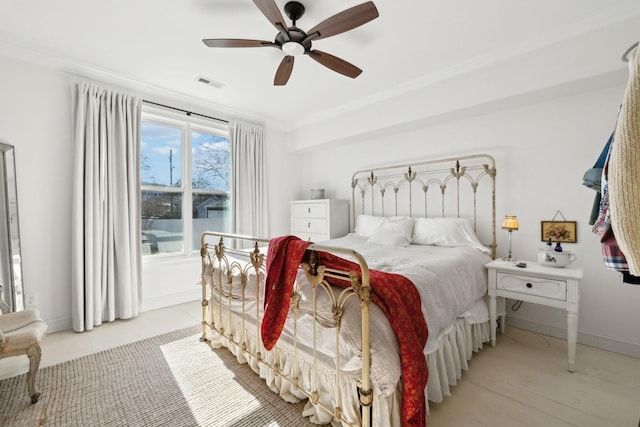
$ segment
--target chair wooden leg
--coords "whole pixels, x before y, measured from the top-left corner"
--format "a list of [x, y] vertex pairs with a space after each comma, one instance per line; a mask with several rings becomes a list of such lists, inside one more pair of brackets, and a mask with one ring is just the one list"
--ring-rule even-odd
[[28, 390], [29, 394], [31, 398], [31, 403], [34, 404], [38, 401], [41, 394], [36, 388], [35, 384], [37, 371], [41, 360], [41, 347], [38, 345], [28, 349], [27, 354], [29, 358], [30, 364], [27, 380]]

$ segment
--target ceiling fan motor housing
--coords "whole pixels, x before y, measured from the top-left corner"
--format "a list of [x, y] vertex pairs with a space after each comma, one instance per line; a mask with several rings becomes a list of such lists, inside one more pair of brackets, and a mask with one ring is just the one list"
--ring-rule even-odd
[[296, 1], [290, 1], [285, 4], [284, 9], [285, 13], [292, 20], [292, 26], [287, 29], [290, 40], [285, 40], [284, 36], [280, 33], [277, 36], [274, 43], [279, 46], [285, 55], [294, 56], [305, 54], [311, 49], [311, 41], [302, 42], [306, 37], [306, 33], [300, 29], [296, 27], [296, 21], [304, 15], [305, 9], [301, 3]]
[[275, 39], [275, 44], [279, 46], [286, 54], [293, 55], [307, 53], [311, 48], [311, 40], [305, 40], [307, 34], [302, 30], [294, 26], [288, 28], [288, 32], [290, 40], [285, 40], [283, 34], [278, 33]]

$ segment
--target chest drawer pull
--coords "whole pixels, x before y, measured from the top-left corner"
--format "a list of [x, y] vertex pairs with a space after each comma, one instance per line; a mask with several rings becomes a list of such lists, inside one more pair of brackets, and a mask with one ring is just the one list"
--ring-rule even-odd
[[309, 206], [308, 211], [309, 215], [311, 213], [311, 209]]
[[311, 223], [309, 221], [308, 226], [309, 229], [311, 227]]
[[526, 287], [528, 288], [532, 288], [533, 287], [532, 283], [526, 283]]

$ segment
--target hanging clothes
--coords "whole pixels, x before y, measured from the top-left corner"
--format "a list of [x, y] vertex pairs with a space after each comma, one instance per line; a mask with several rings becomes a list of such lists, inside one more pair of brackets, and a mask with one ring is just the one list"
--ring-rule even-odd
[[603, 169], [609, 154], [610, 147], [614, 137], [615, 131], [613, 131], [600, 155], [592, 168], [588, 169], [583, 176], [583, 185], [596, 191], [596, 194], [590, 215], [589, 224], [593, 226], [598, 216], [601, 202], [601, 193]]
[[[625, 200], [623, 191], [627, 189], [624, 185], [628, 185], [631, 180], [621, 181], [623, 185], [618, 185], [618, 178], [627, 173], [633, 174], [632, 178], [637, 178], [640, 171], [640, 162], [634, 161], [627, 164], [624, 157], [620, 158], [620, 151], [623, 157], [627, 151], [636, 152], [640, 155], [640, 138], [638, 114], [640, 110], [640, 75], [638, 56], [640, 52], [636, 52], [635, 67], [630, 67], [631, 72], [630, 82], [625, 93], [625, 99], [621, 108], [615, 129], [604, 148], [594, 167], [586, 172], [583, 178], [583, 185], [597, 190], [597, 168], [602, 160], [605, 152], [600, 181], [600, 198], [596, 216], [596, 202], [592, 208], [593, 232], [601, 237], [603, 259], [605, 267], [621, 272], [624, 282], [630, 284], [640, 284], [640, 275], [630, 270], [625, 251], [618, 242], [616, 229], [619, 224], [613, 225], [616, 220], [612, 218], [611, 193], [615, 194], [616, 199], [615, 204], [617, 208], [625, 209], [632, 205], [631, 213], [638, 214], [638, 204], [634, 204], [634, 198], [630, 204]], [[636, 242], [636, 246], [640, 246], [640, 240], [630, 235], [623, 234], [623, 239], [627, 242]], [[610, 170], [615, 177], [616, 184], [610, 186]], [[619, 139], [623, 139], [622, 147], [617, 146]], [[636, 231], [640, 223], [634, 225]], [[618, 139], [618, 134], [625, 136]], [[629, 227], [625, 222], [622, 227]], [[634, 189], [638, 191], [637, 184]], [[623, 202], [618, 204], [620, 198]]]
[[636, 49], [632, 60], [631, 73], [626, 89], [615, 133], [615, 139], [610, 151], [608, 181], [609, 206], [610, 210], [611, 224], [617, 243], [626, 258], [630, 274], [634, 276], [640, 276], [640, 49]]
[[609, 139], [606, 150], [605, 160], [602, 169], [600, 184], [600, 194], [601, 194], [598, 212], [593, 225], [593, 232], [601, 237], [601, 242], [604, 237], [605, 233], [610, 229], [611, 225], [609, 203], [609, 199], [608, 176], [610, 153], [615, 140], [615, 130]]
[[[640, 276], [635, 276], [629, 273], [628, 263], [624, 254], [617, 243], [611, 223], [608, 194], [608, 168], [609, 164], [610, 144], [605, 160], [602, 176], [602, 186], [601, 188], [602, 194], [600, 206], [597, 217], [593, 227], [593, 232], [601, 236], [602, 254], [605, 267], [611, 269], [621, 272], [624, 283], [633, 284], [640, 284]], [[610, 142], [614, 140], [610, 138]]]

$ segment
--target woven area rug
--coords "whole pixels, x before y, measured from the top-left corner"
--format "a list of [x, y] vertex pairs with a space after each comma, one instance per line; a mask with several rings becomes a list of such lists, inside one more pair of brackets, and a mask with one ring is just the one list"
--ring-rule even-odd
[[312, 426], [308, 419], [300, 416], [305, 403], [290, 404], [284, 401], [276, 394], [246, 365], [239, 365], [234, 356], [225, 349], [212, 350], [208, 344], [199, 341], [200, 327], [194, 326], [38, 370], [37, 385], [42, 394], [40, 401], [32, 406], [26, 390], [26, 374], [0, 381], [0, 425], [5, 426], [220, 426], [230, 427], [295, 426]]

